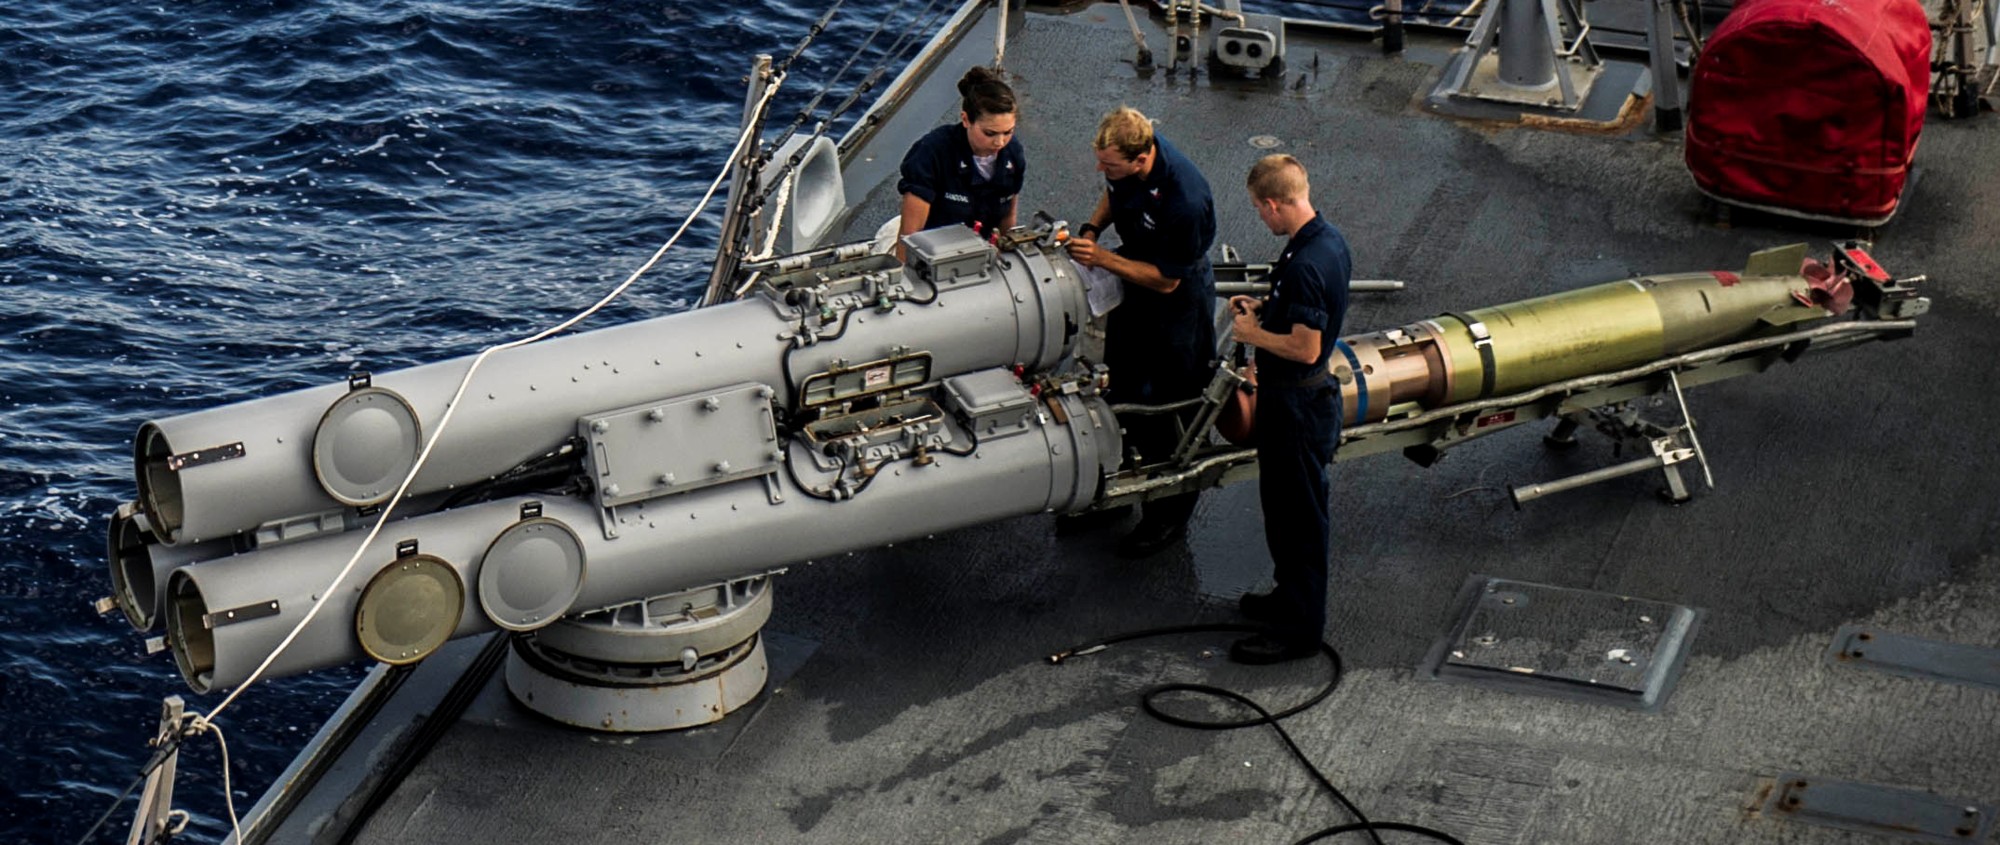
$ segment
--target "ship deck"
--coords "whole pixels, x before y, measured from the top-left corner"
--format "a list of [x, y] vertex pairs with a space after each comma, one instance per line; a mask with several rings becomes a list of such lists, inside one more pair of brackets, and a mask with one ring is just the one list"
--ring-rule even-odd
[[[1575, 451], [1546, 450], [1535, 426], [1472, 442], [1428, 469], [1390, 455], [1336, 465], [1330, 637], [1348, 670], [1331, 699], [1285, 723], [1307, 754], [1373, 819], [1435, 826], [1470, 843], [1829, 843], [1902, 841], [1802, 824], [1758, 809], [1781, 772], [1900, 788], [1983, 804], [2000, 803], [2000, 692], [1836, 666], [1824, 658], [1841, 625], [1988, 647], [2000, 645], [2000, 445], [1993, 365], [2000, 355], [2000, 292], [1991, 284], [2000, 241], [2000, 139], [1989, 118], [1928, 124], [1917, 160], [1921, 176], [1873, 252], [1893, 274], [1926, 274], [1933, 308], [1913, 338], [1864, 346], [1689, 392], [1716, 483], [1679, 507], [1660, 502], [1657, 474], [1632, 476], [1513, 509], [1505, 488], [1613, 463], [1607, 441], [1588, 433]], [[1045, 657], [1058, 649], [1119, 631], [1234, 619], [1235, 596], [1268, 583], [1256, 490], [1243, 485], [1206, 493], [1187, 544], [1138, 562], [1112, 556], [1117, 530], [1057, 538], [1050, 516], [1029, 517], [793, 568], [776, 583], [777, 610], [767, 630], [774, 680], [754, 703], [715, 725], [667, 735], [601, 736], [547, 722], [510, 703], [495, 672], [449, 722], [385, 710], [328, 784], [382, 783], [384, 790], [307, 795], [270, 841], [627, 843], [636, 841], [1135, 842], [1288, 841], [1347, 819], [1266, 729], [1206, 733], [1167, 726], [1140, 712], [1138, 691], [1165, 681], [1222, 683], [1277, 706], [1300, 699], [1327, 677], [1321, 662], [1249, 670], [1226, 661], [1227, 634], [1192, 635], [1131, 644], [1055, 667]], [[1240, 186], [1243, 172], [1272, 142], [1312, 169], [1317, 206], [1348, 235], [1359, 278], [1407, 280], [1403, 292], [1355, 294], [1348, 333], [1653, 272], [1739, 268], [1753, 250], [1804, 240], [1819, 254], [1846, 231], [1748, 214], [1722, 229], [1705, 218], [1675, 135], [1653, 135], [1642, 108], [1633, 126], [1595, 133], [1447, 119], [1422, 107], [1453, 38], [1416, 34], [1400, 59], [1351, 34], [1292, 30], [1284, 78], [1266, 82], [1136, 71], [1119, 7], [1102, 3], [1064, 14], [1031, 11], [1017, 20], [1006, 53], [1025, 107], [1019, 129], [1031, 166], [1023, 208], [1079, 220], [1098, 190], [1088, 138], [1100, 113], [1121, 102], [1141, 109], [1206, 172], [1217, 196], [1221, 241], [1267, 261], [1281, 244], [1261, 228]], [[1472, 573], [1697, 607], [1703, 615], [1677, 688], [1658, 713], [1421, 680], [1416, 668], [1449, 625], [1455, 595]], [[957, 113], [947, 82], [992, 51], [992, 21], [981, 20], [941, 58], [929, 86], [852, 155], [857, 234], [872, 230], [894, 204], [894, 163], [913, 134]], [[440, 696], [478, 643], [464, 643], [402, 682], [409, 701]], [[443, 730], [406, 768], [390, 762], [425, 721]], [[1162, 56], [1166, 36], [1142, 20]]]

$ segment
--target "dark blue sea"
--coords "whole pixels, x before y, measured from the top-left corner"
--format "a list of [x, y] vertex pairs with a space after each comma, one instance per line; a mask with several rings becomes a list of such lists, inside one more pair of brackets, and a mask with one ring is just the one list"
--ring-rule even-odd
[[[143, 420], [451, 356], [530, 333], [588, 305], [642, 263], [691, 210], [735, 138], [752, 53], [788, 54], [831, 0], [694, 3], [675, 0], [150, 0], [146, 2], [13, 0], [0, 7], [0, 703], [0, 842], [75, 842], [145, 763], [162, 696], [179, 693], [203, 711], [220, 699], [188, 693], [167, 654], [149, 656], [123, 617], [96, 615], [90, 602], [107, 593], [105, 517], [133, 495], [130, 437]], [[362, 673], [353, 666], [255, 688], [223, 716], [238, 811], [247, 811]], [[787, 124], [887, 15], [890, 23], [827, 98], [833, 105], [880, 61], [905, 26], [924, 17], [925, 0], [851, 4], [799, 59], [772, 119]], [[705, 280], [720, 208], [594, 326], [684, 309]], [[218, 841], [227, 831], [216, 743], [202, 737], [184, 752], [176, 803], [194, 813], [187, 841]], [[92, 842], [123, 842], [134, 804], [129, 798]]]

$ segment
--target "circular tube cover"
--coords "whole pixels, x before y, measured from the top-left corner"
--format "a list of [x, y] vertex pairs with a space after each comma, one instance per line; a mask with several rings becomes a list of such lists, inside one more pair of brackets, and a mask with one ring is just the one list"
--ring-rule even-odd
[[376, 386], [354, 390], [330, 405], [315, 432], [312, 450], [314, 473], [321, 486], [333, 498], [350, 506], [370, 506], [386, 502], [414, 465], [422, 442], [420, 423], [411, 405], [396, 392]]
[[446, 561], [432, 555], [418, 554], [400, 558], [376, 574], [364, 588], [355, 614], [355, 633], [364, 651], [376, 660], [394, 665], [412, 664], [428, 656], [450, 639], [462, 616], [466, 593], [460, 576]]
[[506, 630], [525, 631], [543, 627], [566, 613], [582, 589], [585, 572], [585, 554], [581, 540], [566, 524], [553, 518], [536, 517], [519, 521], [501, 532], [484, 553], [478, 578], [478, 593], [482, 609], [493, 623]]
[[155, 621], [157, 598], [152, 561], [147, 542], [150, 533], [134, 505], [127, 504], [119, 507], [108, 523], [107, 545], [113, 596], [117, 606], [136, 630], [143, 632], [149, 630]]

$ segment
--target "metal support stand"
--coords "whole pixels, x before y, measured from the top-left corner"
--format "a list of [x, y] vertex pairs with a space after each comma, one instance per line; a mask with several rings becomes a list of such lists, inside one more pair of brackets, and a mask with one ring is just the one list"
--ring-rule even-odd
[[1405, 33], [1402, 16], [1403, 7], [1402, 0], [1385, 0], [1383, 12], [1384, 16], [1382, 34], [1382, 50], [1385, 55], [1393, 55], [1401, 53], [1405, 47]]
[[[1989, 26], [1988, 39], [1994, 34], [1990, 31], [1992, 0], [1946, 0], [1933, 26], [1938, 32], [1938, 42], [1933, 67], [1936, 74], [1932, 84], [1932, 99], [1942, 116], [1949, 119], [1971, 117], [1979, 112], [1981, 63], [1974, 46], [1975, 18], [1981, 14], [1974, 4], [1985, 5]], [[1986, 48], [1990, 54], [1994, 45], [1989, 41]]]
[[[1543, 0], [1502, 0], [1495, 8], [1505, 16], [1499, 28], [1505, 32], [1498, 45], [1500, 79], [1506, 84], [1523, 88], [1544, 89], [1552, 83], [1559, 83], [1556, 72], [1553, 49], [1560, 41], [1548, 22], [1553, 20]], [[1565, 90], [1565, 104], [1569, 105], [1574, 93]]]
[[746, 197], [756, 196], [764, 109], [757, 107], [775, 81], [770, 54], [757, 54], [753, 60], [741, 129], [749, 131], [752, 142], [746, 145], [734, 163], [717, 252], [710, 279], [700, 303], [704, 306], [719, 303], [732, 288], [736, 270], [743, 257], [749, 218], [743, 207]]
[[1673, 0], [1650, 0], [1651, 12], [1648, 17], [1648, 40], [1654, 92], [1655, 131], [1663, 133], [1680, 131], [1684, 125], [1675, 52]]
[[[1669, 370], [1666, 375], [1672, 398], [1680, 413], [1680, 424], [1668, 427], [1639, 417], [1636, 410], [1626, 403], [1602, 409], [1592, 409], [1581, 416], [1596, 419], [1598, 429], [1621, 443], [1633, 439], [1644, 439], [1651, 454], [1645, 457], [1551, 481], [1509, 487], [1510, 497], [1517, 511], [1525, 503], [1549, 495], [1655, 469], [1662, 471], [1665, 487], [1659, 492], [1665, 501], [1675, 504], [1687, 502], [1693, 495], [1680, 473], [1678, 464], [1692, 459], [1701, 467], [1705, 486], [1714, 488], [1714, 479], [1697, 434], [1677, 373]], [[1556, 448], [1566, 448], [1576, 445], [1575, 433], [1582, 423], [1578, 415], [1565, 415], [1545, 439], [1545, 443]]]
[[186, 811], [171, 809], [178, 758], [180, 737], [185, 733], [187, 718], [183, 699], [178, 696], [169, 696], [163, 700], [161, 720], [155, 736], [149, 743], [162, 757], [147, 776], [131, 830], [126, 840], [127, 845], [157, 845], [180, 833], [188, 823], [189, 817]]
[[[1589, 27], [1576, 0], [1497, 0], [1482, 12], [1464, 48], [1432, 96], [1436, 98], [1470, 98], [1572, 111], [1580, 108], [1603, 65], [1589, 39]], [[1572, 36], [1566, 45], [1563, 37], [1565, 30]]]
[[1249, 379], [1243, 374], [1247, 368], [1232, 367], [1229, 362], [1238, 359], [1237, 350], [1241, 346], [1232, 340], [1225, 342], [1226, 350], [1208, 386], [1204, 391], [1195, 419], [1184, 432], [1173, 454], [1173, 460], [1176, 465], [1190, 464], [1195, 453], [1209, 442], [1209, 435], [1222, 411], [1236, 393]]
[[1144, 70], [1152, 68], [1154, 64], [1153, 54], [1147, 44], [1143, 32], [1139, 26], [1130, 4], [1130, 0], [1118, 0], [1129, 28], [1135, 42], [1137, 51], [1135, 59], [1135, 64], [1138, 69]]
[[[1189, 73], [1193, 74], [1198, 65], [1195, 60], [1201, 37], [1201, 6], [1198, 0], [1170, 0], [1167, 10], [1170, 27], [1171, 48], [1173, 57], [1168, 69], [1170, 74], [1177, 72], [1184, 63], [1188, 66]], [[1182, 15], [1187, 15], [1186, 23], [1182, 23]]]

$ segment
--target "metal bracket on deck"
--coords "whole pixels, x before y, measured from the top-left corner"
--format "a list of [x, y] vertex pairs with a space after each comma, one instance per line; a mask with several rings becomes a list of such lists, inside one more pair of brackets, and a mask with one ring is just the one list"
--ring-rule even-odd
[[[1577, 0], [1495, 0], [1482, 12], [1459, 56], [1432, 95], [1439, 98], [1475, 98], [1573, 111], [1581, 106], [1602, 64], [1589, 39], [1590, 27]], [[1563, 39], [1565, 29], [1572, 35], [1568, 45]]]

